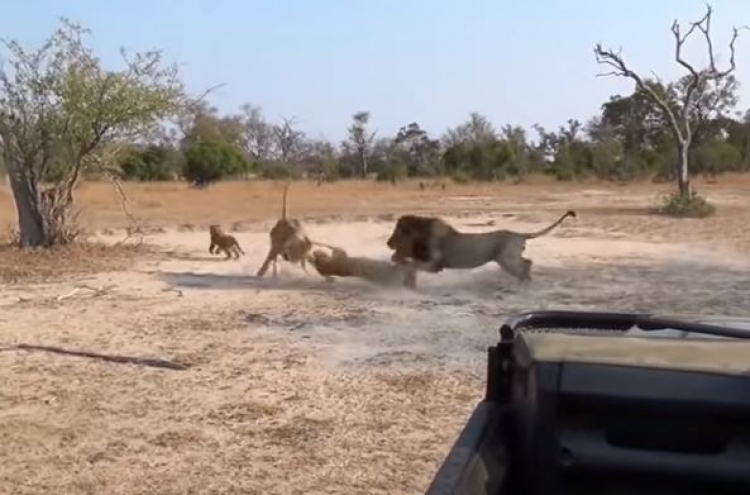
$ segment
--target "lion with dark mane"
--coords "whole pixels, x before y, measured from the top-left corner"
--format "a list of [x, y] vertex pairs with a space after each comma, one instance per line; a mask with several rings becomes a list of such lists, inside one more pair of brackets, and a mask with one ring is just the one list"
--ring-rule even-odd
[[549, 226], [539, 231], [531, 233], [522, 233], [503, 229], [479, 233], [469, 233], [459, 231], [444, 220], [436, 217], [413, 215], [404, 215], [399, 218], [387, 244], [390, 249], [395, 251], [391, 259], [398, 263], [413, 263], [421, 270], [435, 274], [445, 269], [469, 269], [476, 268], [490, 262], [497, 262], [503, 270], [522, 281], [530, 281], [531, 260], [522, 256], [528, 240], [546, 235], [559, 225], [567, 216], [576, 217], [576, 213], [570, 210]]

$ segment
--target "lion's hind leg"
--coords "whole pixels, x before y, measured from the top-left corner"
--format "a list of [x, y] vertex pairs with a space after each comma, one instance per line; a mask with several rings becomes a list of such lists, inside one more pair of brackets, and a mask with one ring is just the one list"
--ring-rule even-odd
[[522, 282], [529, 282], [531, 279], [530, 272], [532, 264], [532, 260], [524, 257], [518, 257], [520, 258], [508, 259], [500, 259], [498, 262], [502, 269]]
[[412, 265], [403, 265], [403, 278], [402, 280], [404, 287], [411, 289], [416, 289], [417, 269]]
[[235, 241], [234, 246], [235, 254], [238, 259], [241, 255], [245, 255], [246, 254], [237, 241]]
[[525, 248], [525, 244], [511, 244], [506, 247], [495, 260], [500, 266], [505, 271], [520, 281], [526, 282], [531, 281], [530, 272], [533, 262], [522, 255]]
[[271, 264], [273, 264], [273, 277], [277, 277], [277, 259], [278, 254], [275, 249], [271, 249], [268, 253], [266, 258], [260, 269], [257, 272], [256, 276], [260, 277], [264, 276], [268, 269]]

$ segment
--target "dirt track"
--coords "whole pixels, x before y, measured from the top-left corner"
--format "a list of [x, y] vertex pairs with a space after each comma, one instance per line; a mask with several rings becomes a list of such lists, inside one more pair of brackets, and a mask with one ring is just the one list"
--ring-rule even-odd
[[[453, 216], [445, 206], [446, 218], [464, 230], [482, 230], [498, 226], [523, 230], [541, 228], [571, 206], [580, 212], [551, 235], [528, 243], [527, 255], [534, 260], [533, 283], [524, 287], [494, 267], [419, 276], [417, 292], [376, 287], [360, 281], [339, 280], [332, 284], [282, 262], [280, 281], [253, 278], [268, 246], [263, 224], [247, 223], [236, 235], [248, 255], [236, 262], [208, 256], [206, 232], [171, 228], [145, 239], [166, 253], [166, 258], [140, 262], [120, 271], [71, 277], [53, 283], [9, 285], [0, 294], [2, 346], [24, 343], [173, 360], [191, 366], [181, 372], [33, 351], [6, 350], [0, 353], [3, 374], [0, 383], [0, 493], [37, 493], [421, 493], [482, 392], [486, 347], [497, 340], [497, 327], [509, 312], [538, 308], [597, 308], [679, 312], [748, 314], [750, 291], [745, 234], [731, 228], [745, 222], [742, 192], [726, 191], [711, 198], [723, 208], [718, 218], [706, 221], [665, 220], [643, 213], [644, 195], [589, 188], [574, 196], [546, 192], [545, 204], [487, 205], [481, 197], [455, 193], [442, 204], [471, 202], [502, 213]], [[337, 244], [356, 254], [384, 258], [390, 254], [383, 243], [393, 225], [392, 209], [388, 214], [347, 224], [310, 220], [308, 230], [314, 238]], [[115, 242], [122, 233], [112, 232], [100, 238]], [[80, 287], [104, 288], [99, 294]]]

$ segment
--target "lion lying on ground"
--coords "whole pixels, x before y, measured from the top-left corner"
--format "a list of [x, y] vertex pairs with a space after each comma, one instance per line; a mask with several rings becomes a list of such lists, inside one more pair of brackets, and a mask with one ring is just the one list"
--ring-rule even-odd
[[224, 232], [220, 226], [216, 224], [209, 225], [210, 242], [209, 251], [210, 254], [218, 254], [223, 251], [225, 254], [225, 259], [228, 259], [233, 256], [238, 259], [241, 254], [245, 254], [235, 237]]
[[332, 281], [334, 276], [343, 277], [357, 277], [381, 285], [401, 285], [412, 289], [416, 287], [416, 268], [408, 263], [400, 264], [363, 257], [351, 257], [341, 248], [332, 248], [332, 253], [330, 254], [322, 250], [317, 249], [308, 257], [308, 261], [313, 265], [321, 276], [325, 277], [327, 281]]
[[526, 246], [526, 241], [547, 234], [560, 224], [567, 216], [576, 217], [576, 213], [570, 210], [549, 226], [537, 232], [531, 233], [521, 233], [508, 230], [498, 230], [480, 233], [472, 233], [460, 232], [440, 218], [414, 215], [404, 215], [399, 218], [392, 234], [387, 241], [387, 246], [395, 251], [391, 259], [397, 263], [411, 262], [421, 270], [432, 273], [437, 273], [447, 268], [454, 269], [472, 269], [493, 261], [499, 264], [502, 269], [521, 281], [529, 281], [532, 261], [522, 256]]

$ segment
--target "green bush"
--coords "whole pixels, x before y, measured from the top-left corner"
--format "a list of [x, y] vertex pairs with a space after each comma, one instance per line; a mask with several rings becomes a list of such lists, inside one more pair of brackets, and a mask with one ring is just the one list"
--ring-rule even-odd
[[679, 192], [675, 192], [667, 196], [659, 211], [663, 214], [676, 217], [687, 218], [702, 218], [710, 216], [715, 213], [715, 206], [709, 202], [702, 196], [693, 191], [691, 194], [682, 194]]
[[120, 166], [124, 180], [150, 181], [164, 181], [173, 180], [176, 174], [177, 168], [174, 157], [170, 155], [169, 150], [160, 146], [152, 145], [143, 150], [132, 150], [126, 153], [120, 161]]
[[189, 146], [185, 153], [185, 163], [183, 169], [183, 177], [190, 183], [198, 187], [204, 187], [219, 180], [245, 173], [251, 168], [241, 151], [229, 143], [196, 143]]

